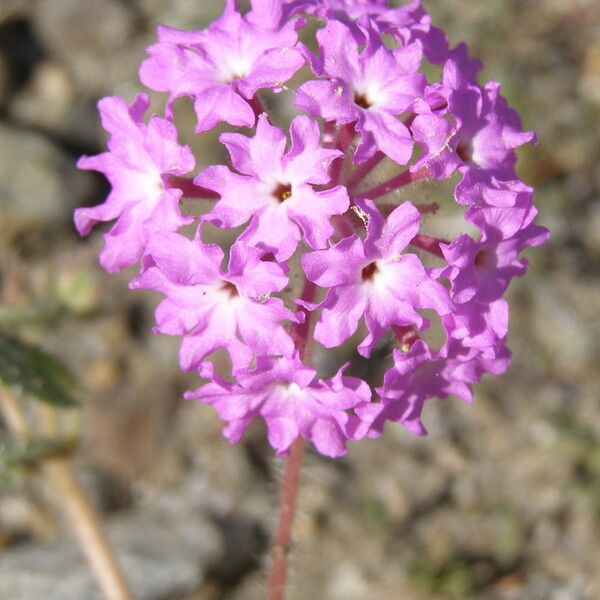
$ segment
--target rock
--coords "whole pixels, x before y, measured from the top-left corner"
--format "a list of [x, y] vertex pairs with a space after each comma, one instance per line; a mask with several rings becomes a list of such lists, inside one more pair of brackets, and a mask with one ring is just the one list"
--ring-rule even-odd
[[124, 3], [117, 0], [42, 0], [38, 5], [34, 18], [39, 37], [44, 41], [47, 47], [58, 55], [64, 56], [76, 50], [82, 54], [88, 54], [111, 50], [123, 45], [128, 39], [134, 27], [135, 13]]
[[[221, 541], [217, 530], [200, 511], [187, 509], [178, 502], [176, 511], [168, 506], [149, 508], [135, 512], [124, 512], [107, 524], [106, 530], [136, 598], [140, 600], [159, 600], [193, 592], [202, 584], [208, 565], [221, 553]], [[0, 564], [0, 597], [15, 600], [101, 600], [102, 596], [95, 583], [77, 545], [70, 538], [50, 545], [25, 544], [4, 552]]]
[[41, 0], [34, 15], [33, 26], [37, 35], [47, 49], [67, 67], [83, 93], [100, 95], [109, 92], [114, 93], [117, 87], [136, 80], [137, 67], [144, 55], [145, 42], [138, 43], [138, 25], [136, 13], [128, 3], [117, 0]]
[[[32, 498], [24, 494], [6, 493], [0, 494], [0, 539], [4, 538], [10, 543], [17, 539], [23, 539], [50, 540], [56, 533], [55, 523], [48, 511]], [[1, 541], [0, 550], [3, 550]]]
[[600, 106], [600, 43], [597, 42], [589, 47], [586, 52], [585, 62], [579, 85], [582, 96], [591, 103], [596, 105], [596, 107]]
[[62, 268], [55, 281], [55, 296], [58, 302], [74, 314], [84, 315], [92, 313], [100, 307], [102, 299], [102, 283], [97, 271], [89, 269], [88, 265], [74, 264], [64, 261]]
[[588, 219], [586, 221], [586, 230], [584, 238], [584, 242], [587, 248], [598, 256], [600, 255], [600, 201], [596, 201], [590, 208]]
[[556, 372], [572, 377], [584, 376], [594, 360], [595, 350], [595, 327], [576, 310], [573, 303], [564, 290], [557, 289], [555, 284], [552, 288], [547, 282], [540, 282], [533, 291], [537, 309], [534, 314], [533, 325], [535, 336], [543, 346]]
[[3, 0], [0, 6], [0, 25], [11, 19], [20, 18], [28, 15], [32, 7], [32, 3], [27, 0]]
[[74, 98], [74, 89], [68, 74], [63, 66], [53, 61], [44, 61], [35, 68], [32, 78], [25, 88], [18, 93], [11, 103], [11, 114], [15, 116], [19, 122], [25, 123], [51, 130], [57, 130], [64, 127], [65, 122], [69, 119], [69, 114]]
[[24, 228], [56, 226], [70, 220], [71, 211], [91, 192], [94, 182], [92, 175], [77, 170], [73, 159], [64, 153], [55, 145], [39, 134], [0, 124], [0, 244], [3, 236], [15, 236]]
[[367, 579], [361, 571], [360, 567], [354, 563], [348, 561], [337, 565], [332, 571], [325, 593], [325, 597], [331, 600], [367, 600], [372, 597], [372, 587]]
[[[101, 129], [99, 116], [96, 105], [97, 93], [91, 96], [80, 93], [73, 74], [64, 63], [53, 59], [43, 61], [36, 65], [27, 84], [14, 95], [7, 107], [8, 115], [23, 126], [44, 130], [75, 147], [90, 148], [102, 146], [105, 136]], [[103, 88], [101, 93], [111, 93], [115, 90]], [[0, 88], [0, 104], [2, 100], [2, 92]]]

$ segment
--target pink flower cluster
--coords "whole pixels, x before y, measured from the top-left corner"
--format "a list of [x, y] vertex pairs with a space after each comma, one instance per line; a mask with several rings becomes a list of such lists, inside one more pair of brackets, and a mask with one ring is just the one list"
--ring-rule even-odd
[[[535, 139], [534, 133], [522, 131], [517, 114], [507, 106], [497, 83], [477, 84], [480, 62], [469, 57], [465, 46], [452, 47], [415, 0], [400, 8], [390, 8], [385, 0], [253, 0], [251, 10], [244, 14], [229, 0], [222, 16], [205, 30], [188, 32], [162, 27], [140, 70], [141, 81], [152, 90], [169, 94], [164, 116], [144, 118], [150, 99], [141, 93], [129, 107], [120, 97], [103, 98], [98, 106], [109, 137], [107, 153], [80, 159], [79, 167], [104, 172], [113, 188], [104, 204], [75, 211], [76, 228], [85, 236], [97, 222], [116, 221], [107, 232], [100, 261], [111, 273], [140, 262], [141, 270], [130, 287], [155, 290], [164, 296], [156, 311], [156, 332], [182, 337], [180, 360], [182, 369], [196, 371], [209, 382], [187, 396], [214, 406], [225, 422], [225, 436], [235, 443], [255, 416], [266, 421], [269, 441], [279, 454], [285, 454], [298, 435], [312, 441], [322, 455], [343, 455], [347, 440], [379, 435], [387, 421], [397, 421], [416, 434], [426, 433], [420, 418], [426, 399], [454, 395], [470, 403], [472, 385], [487, 372], [499, 374], [508, 368], [508, 305], [503, 296], [512, 278], [524, 274], [527, 264], [520, 252], [545, 242], [548, 232], [534, 223], [533, 190], [516, 177], [516, 148]], [[311, 364], [312, 347], [338, 348], [353, 338], [361, 356], [369, 358], [382, 338], [395, 340], [387, 371], [375, 391], [364, 380], [344, 374], [348, 363], [333, 373], [319, 374]], [[196, 134], [226, 123], [230, 127], [218, 138], [229, 154], [229, 165], [211, 165], [191, 179], [196, 162], [189, 147], [179, 145], [172, 107], [179, 97], [191, 97], [197, 118]], [[411, 184], [424, 179], [442, 180], [455, 177], [454, 201], [463, 207], [466, 232], [449, 241], [423, 233], [424, 221], [434, 220], [437, 206], [409, 201]], [[299, 112], [284, 131], [264, 111], [260, 90], [280, 92]], [[227, 249], [204, 241], [207, 223], [222, 229], [239, 228], [237, 239]], [[199, 219], [183, 214], [179, 204], [184, 195], [211, 207]], [[217, 374], [212, 353], [223, 348], [231, 360], [231, 372]], [[318, 23], [313, 52], [299, 40], [299, 35], [310, 24]], [[366, 181], [386, 164], [394, 176], [365, 189]], [[438, 66], [439, 81], [429, 81], [422, 70], [427, 63]], [[439, 341], [426, 340], [433, 320], [442, 334]], [[196, 222], [193, 238], [180, 231]], [[290, 81], [299, 71], [303, 76], [296, 88]]]

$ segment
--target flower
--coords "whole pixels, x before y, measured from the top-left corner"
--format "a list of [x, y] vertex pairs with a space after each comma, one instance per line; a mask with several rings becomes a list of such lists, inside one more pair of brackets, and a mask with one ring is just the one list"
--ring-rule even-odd
[[306, 61], [297, 47], [295, 24], [292, 20], [280, 28], [273, 20], [273, 6], [254, 2], [259, 7], [246, 16], [241, 16], [230, 1], [222, 17], [206, 30], [187, 32], [164, 26], [158, 26], [158, 43], [147, 49], [150, 56], [140, 67], [140, 76], [143, 83], [152, 90], [169, 93], [167, 115], [172, 117], [172, 105], [179, 97], [188, 96], [193, 98], [198, 121], [196, 132], [207, 131], [223, 121], [232, 125], [252, 127], [255, 123], [255, 113], [250, 101], [259, 89], [270, 88], [279, 90]]
[[462, 175], [462, 180], [456, 188], [455, 197], [460, 204], [478, 204], [482, 200], [496, 206], [514, 205], [520, 193], [526, 193], [531, 190], [517, 179], [514, 167], [516, 160], [515, 148], [535, 140], [534, 132], [522, 132], [518, 115], [509, 108], [500, 94], [500, 85], [490, 81], [483, 89], [469, 81], [458, 68], [455, 59], [451, 57], [445, 65], [443, 83], [450, 91], [448, 98], [448, 114], [452, 116], [453, 124], [442, 116], [430, 114], [417, 115], [411, 127], [414, 137], [426, 151], [419, 161], [411, 167], [415, 171], [426, 165], [433, 177], [445, 179], [458, 169]]
[[319, 16], [324, 17], [331, 15], [335, 18], [354, 20], [366, 15], [372, 16], [389, 11], [388, 0], [284, 0], [284, 3], [288, 5], [288, 12], [293, 13], [302, 12]]
[[370, 435], [374, 437], [382, 433], [386, 421], [400, 421], [412, 434], [423, 435], [428, 433], [420, 420], [426, 400], [433, 397], [444, 398], [455, 396], [468, 403], [472, 402], [471, 385], [479, 381], [484, 373], [489, 372], [499, 374], [505, 371], [508, 366], [510, 355], [504, 345], [495, 354], [474, 352], [466, 350], [458, 343], [454, 342], [447, 344], [436, 353], [432, 352], [424, 341], [418, 339], [407, 352], [393, 350], [394, 365], [385, 373], [383, 387], [376, 389], [382, 400], [378, 407], [371, 406], [357, 409], [357, 414], [368, 418], [372, 421]]
[[367, 236], [363, 242], [357, 235], [347, 237], [330, 248], [304, 255], [302, 265], [308, 279], [320, 286], [329, 288], [323, 302], [312, 307], [321, 309], [321, 316], [315, 328], [315, 339], [330, 348], [340, 345], [355, 332], [363, 314], [369, 334], [357, 348], [363, 356], [369, 356], [375, 344], [392, 325], [424, 327], [425, 321], [416, 309], [432, 308], [440, 314], [447, 314], [453, 307], [445, 287], [432, 279], [416, 255], [402, 252], [419, 231], [420, 213], [410, 202], [405, 202], [393, 211], [386, 221], [371, 201], [356, 202], [368, 221]]
[[214, 190], [222, 196], [205, 219], [221, 227], [237, 227], [252, 219], [254, 224], [242, 235], [245, 243], [271, 251], [279, 261], [287, 260], [294, 252], [302, 238], [313, 248], [324, 248], [334, 231], [329, 217], [344, 213], [348, 209], [349, 201], [346, 189], [339, 185], [320, 191], [314, 189], [314, 185], [329, 183], [328, 166], [341, 152], [334, 149], [325, 149], [320, 146], [320, 134], [318, 124], [307, 117], [299, 116], [292, 121], [290, 128], [291, 148], [286, 153], [286, 136], [281, 130], [271, 125], [264, 114], [259, 117], [255, 137], [250, 138], [238, 133], [221, 134], [220, 140], [228, 149], [233, 165], [240, 174], [233, 173], [227, 167], [220, 165], [207, 168], [194, 180], [197, 184]]
[[131, 282], [132, 288], [149, 289], [162, 292], [165, 296], [156, 311], [157, 332], [183, 336], [180, 358], [182, 369], [199, 369], [204, 358], [219, 348], [225, 348], [229, 353], [234, 369], [245, 367], [250, 363], [253, 353], [292, 355], [294, 347], [292, 339], [282, 326], [282, 320], [298, 321], [302, 314], [297, 317], [286, 308], [280, 299], [269, 297], [270, 293], [283, 289], [288, 281], [281, 267], [274, 263], [261, 260], [261, 253], [257, 250], [239, 243], [231, 247], [228, 271], [221, 270], [224, 253], [219, 246], [203, 244], [199, 238], [191, 240], [179, 234], [164, 232], [155, 236], [149, 245], [147, 259], [142, 274]]
[[346, 453], [346, 439], [358, 439], [368, 432], [368, 424], [356, 416], [354, 409], [368, 406], [371, 399], [370, 387], [361, 379], [342, 375], [347, 365], [342, 366], [333, 378], [326, 380], [316, 378], [316, 370], [305, 366], [297, 355], [287, 358], [259, 357], [255, 368], [236, 371], [236, 382], [228, 382], [216, 374], [210, 365], [201, 374], [211, 381], [194, 392], [186, 394], [187, 399], [198, 399], [207, 404], [214, 406], [220, 417], [228, 423], [224, 431], [226, 437], [234, 443], [239, 441], [250, 422], [257, 416], [263, 417], [267, 425], [269, 442], [278, 454], [285, 454], [292, 443], [299, 435], [313, 442], [319, 452], [326, 456], [336, 457]]
[[357, 148], [354, 157], [356, 163], [364, 162], [379, 150], [400, 164], [406, 164], [412, 155], [413, 140], [408, 129], [396, 116], [415, 108], [425, 89], [425, 77], [418, 72], [422, 57], [422, 48], [419, 41], [391, 51], [385, 47], [379, 35], [375, 35], [373, 31], [364, 32], [361, 42], [366, 46], [359, 52], [359, 41], [348, 26], [338, 21], [332, 20], [317, 33], [320, 54], [311, 58], [311, 65], [315, 74], [326, 79], [309, 81], [301, 86], [296, 93], [295, 106], [311, 115], [344, 124], [354, 123], [357, 130], [361, 135], [361, 142]]
[[497, 207], [489, 206], [470, 209], [467, 214], [467, 219], [481, 231], [478, 243], [465, 233], [461, 235], [449, 245], [442, 245], [442, 252], [449, 266], [440, 273], [452, 282], [452, 296], [455, 301], [463, 302], [474, 297], [481, 301], [493, 301], [502, 297], [513, 277], [523, 275], [527, 267], [527, 261], [518, 257], [525, 248], [542, 245], [548, 238], [547, 230], [533, 223], [537, 210], [533, 207], [530, 195], [521, 199], [520, 203], [514, 207]]
[[152, 115], [147, 126], [143, 122], [143, 116], [150, 104], [147, 94], [139, 94], [129, 108], [123, 99], [116, 97], [103, 98], [98, 105], [104, 129], [109, 133], [108, 152], [91, 157], [83, 156], [78, 161], [78, 168], [98, 171], [104, 174], [112, 185], [112, 190], [104, 203], [94, 207], [76, 209], [74, 217], [76, 228], [81, 235], [88, 235], [95, 223], [116, 220], [115, 224], [104, 237], [105, 245], [100, 257], [101, 264], [109, 272], [118, 271], [133, 264], [139, 260], [147, 243], [154, 233], [165, 231], [174, 231], [193, 221], [179, 212], [179, 201], [183, 193], [178, 189], [170, 187], [168, 175], [184, 175], [194, 168], [195, 160], [188, 146], [178, 146], [177, 141], [177, 130], [171, 121]]

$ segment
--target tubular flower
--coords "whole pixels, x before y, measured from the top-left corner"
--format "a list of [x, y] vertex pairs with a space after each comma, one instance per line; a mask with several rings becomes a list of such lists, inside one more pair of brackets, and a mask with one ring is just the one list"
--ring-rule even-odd
[[197, 184], [215, 190], [221, 197], [205, 220], [222, 227], [236, 227], [252, 219], [254, 226], [247, 229], [243, 237], [246, 243], [269, 250], [280, 260], [287, 260], [294, 252], [302, 238], [313, 248], [324, 248], [334, 231], [330, 216], [344, 214], [350, 205], [345, 186], [337, 185], [323, 191], [315, 191], [314, 185], [330, 183], [328, 168], [333, 159], [341, 155], [340, 150], [320, 148], [320, 132], [317, 123], [304, 116], [297, 116], [290, 125], [291, 149], [286, 152], [286, 136], [281, 130], [269, 124], [266, 115], [262, 114], [258, 120], [256, 135], [253, 139], [237, 133], [224, 133], [219, 140], [227, 147], [233, 165], [240, 174], [232, 173], [227, 167], [220, 165], [206, 168], [196, 180]]
[[229, 382], [219, 377], [210, 367], [201, 374], [211, 379], [210, 383], [187, 395], [215, 407], [220, 417], [228, 423], [223, 433], [233, 442], [239, 441], [248, 425], [255, 416], [261, 415], [267, 423], [269, 441], [279, 454], [284, 454], [299, 435], [313, 442], [320, 453], [333, 457], [345, 454], [346, 439], [359, 439], [369, 430], [353, 412], [356, 408], [369, 406], [371, 399], [371, 392], [368, 385], [360, 379], [343, 375], [344, 365], [333, 378], [326, 380], [316, 379], [316, 371], [302, 364], [298, 355], [288, 358], [260, 357], [253, 371], [247, 369], [236, 371], [236, 382]]
[[[418, 71], [422, 57], [422, 45], [416, 42], [395, 50], [390, 50], [385, 47], [380, 35], [373, 29], [361, 30], [363, 39], [358, 39], [350, 28], [339, 21], [331, 20], [317, 35], [320, 53], [310, 61], [316, 75], [326, 78], [305, 83], [297, 90], [295, 106], [309, 114], [342, 124], [354, 124], [362, 138], [355, 154], [355, 163], [363, 162], [379, 150], [400, 164], [406, 164], [411, 156], [414, 142], [407, 127], [397, 118], [400, 114], [417, 106], [425, 91], [425, 77]], [[361, 52], [358, 47], [362, 43], [365, 47]]]
[[255, 123], [255, 114], [250, 102], [258, 90], [266, 88], [280, 89], [306, 61], [297, 47], [295, 24], [292, 20], [281, 27], [272, 20], [273, 13], [261, 5], [248, 15], [242, 17], [230, 2], [223, 16], [206, 30], [187, 32], [163, 26], [158, 27], [158, 43], [147, 49], [150, 56], [141, 66], [140, 75], [142, 82], [152, 90], [170, 93], [166, 114], [172, 115], [171, 108], [174, 101], [183, 96], [192, 96], [198, 120], [197, 131], [201, 132], [212, 128], [224, 121], [232, 125], [252, 127]]
[[359, 321], [363, 315], [369, 334], [358, 347], [358, 351], [365, 356], [369, 356], [374, 345], [392, 325], [424, 327], [425, 321], [416, 309], [432, 308], [441, 315], [450, 312], [452, 304], [445, 288], [430, 277], [417, 255], [402, 252], [419, 231], [420, 213], [411, 203], [405, 202], [391, 213], [386, 222], [371, 201], [356, 201], [368, 220], [367, 236], [364, 242], [356, 235], [347, 237], [329, 249], [306, 254], [301, 261], [307, 278], [318, 285], [329, 289], [323, 303], [310, 308], [321, 308], [321, 316], [315, 328], [315, 338], [328, 348], [338, 346], [356, 331]]
[[108, 152], [92, 157], [82, 156], [77, 164], [79, 168], [99, 171], [104, 174], [112, 185], [111, 193], [103, 204], [90, 208], [80, 208], [75, 211], [74, 219], [78, 232], [86, 236], [97, 222], [117, 220], [115, 224], [105, 236], [105, 246], [100, 256], [101, 265], [108, 271], [113, 272], [132, 265], [140, 259], [147, 244], [155, 233], [166, 231], [176, 231], [182, 226], [193, 221], [179, 212], [180, 190], [169, 185], [168, 174], [181, 175], [189, 173], [194, 167], [195, 161], [190, 149], [177, 144], [178, 131], [172, 122], [156, 116], [151, 117], [147, 125], [143, 123], [143, 117], [149, 105], [149, 97], [140, 93], [130, 107], [119, 97], [106, 97], [99, 102], [99, 109], [104, 129], [109, 133]]
[[154, 237], [150, 245], [142, 274], [131, 282], [133, 288], [150, 289], [164, 293], [166, 297], [156, 309], [157, 332], [183, 336], [180, 358], [182, 369], [198, 369], [204, 358], [218, 348], [224, 348], [229, 352], [234, 368], [246, 367], [252, 358], [252, 352], [290, 355], [294, 348], [292, 340], [280, 322], [297, 319], [284, 305], [281, 299], [268, 297], [270, 293], [284, 288], [288, 280], [280, 266], [272, 262], [262, 261], [260, 251], [239, 242], [231, 248], [228, 271], [220, 269], [224, 254], [219, 246], [203, 244], [199, 239], [191, 240], [179, 234], [166, 232]]

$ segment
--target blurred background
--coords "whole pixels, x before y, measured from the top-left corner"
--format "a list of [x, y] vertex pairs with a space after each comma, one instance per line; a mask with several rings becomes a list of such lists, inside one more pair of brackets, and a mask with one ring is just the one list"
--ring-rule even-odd
[[[530, 272], [510, 287], [512, 365], [507, 375], [478, 384], [473, 408], [454, 400], [428, 403], [424, 416], [430, 437], [413, 439], [401, 426], [388, 427], [382, 439], [351, 445], [348, 456], [334, 462], [309, 453], [304, 470], [288, 599], [358, 600], [387, 599], [591, 600], [600, 598], [600, 45], [600, 3], [596, 0], [424, 0], [425, 6], [455, 44], [464, 39], [486, 65], [483, 77], [503, 82], [503, 92], [522, 116], [525, 128], [538, 131], [539, 145], [521, 152], [520, 176], [536, 188], [540, 223], [552, 229], [551, 242], [530, 254]], [[137, 70], [159, 22], [188, 29], [201, 27], [221, 12], [222, 3], [187, 0], [0, 0], [0, 329], [48, 352], [68, 366], [78, 379], [81, 409], [61, 410], [53, 426], [61, 439], [79, 438], [76, 468], [102, 517], [136, 593], [143, 600], [255, 600], [263, 597], [268, 536], [274, 520], [279, 462], [273, 458], [260, 423], [250, 429], [243, 442], [233, 447], [220, 435], [221, 424], [212, 409], [182, 401], [182, 391], [197, 387], [197, 378], [179, 371], [177, 359], [178, 340], [151, 334], [156, 296], [126, 290], [132, 271], [109, 277], [98, 267], [99, 231], [82, 241], [74, 232], [71, 216], [74, 207], [100, 203], [109, 189], [101, 176], [75, 170], [77, 157], [102, 151], [104, 139], [95, 106], [99, 96], [117, 94], [131, 100], [138, 89]], [[79, 600], [99, 597], [61, 513], [60, 499], [30, 469], [43, 454], [16, 452], [6, 425], [0, 422], [0, 598], [8, 600]], [[44, 420], [44, 409], [24, 401], [26, 416], [34, 426]], [[201, 163], [217, 158], [205, 153]]]

